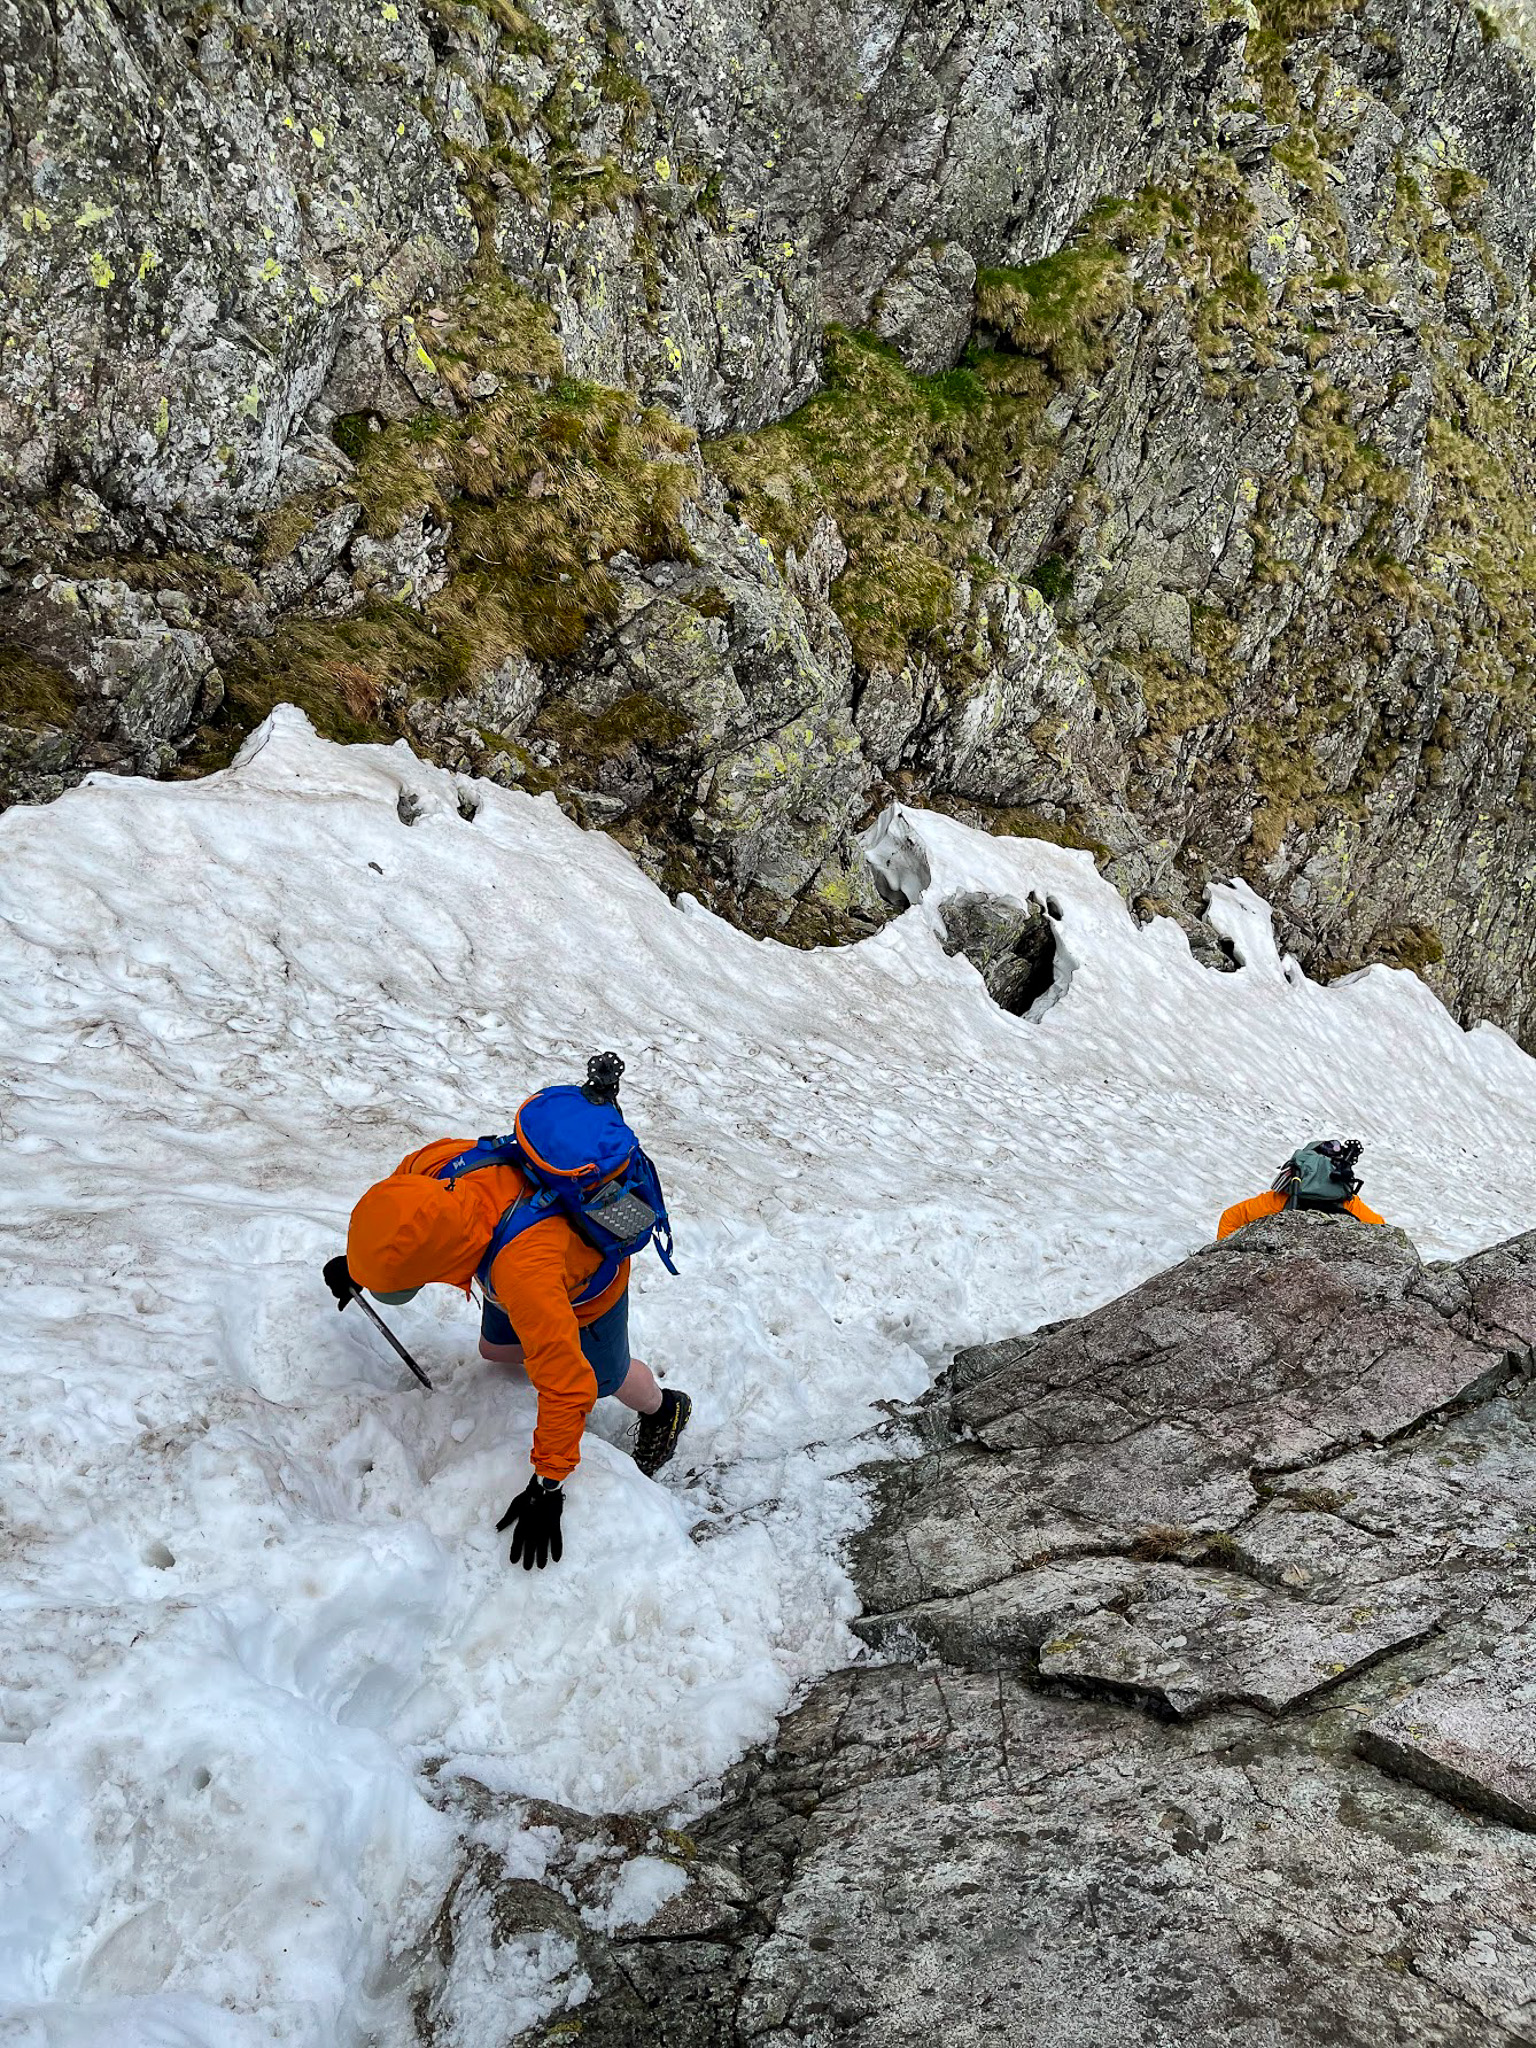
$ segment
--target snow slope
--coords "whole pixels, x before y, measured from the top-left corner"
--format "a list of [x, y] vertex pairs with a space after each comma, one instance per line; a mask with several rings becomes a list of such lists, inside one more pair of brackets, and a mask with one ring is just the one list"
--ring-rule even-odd
[[[1171, 923], [1139, 929], [1086, 856], [907, 813], [882, 825], [873, 852], [891, 874], [931, 871], [921, 904], [858, 948], [807, 955], [745, 938], [694, 905], [671, 906], [609, 839], [581, 833], [554, 807], [425, 767], [402, 748], [332, 748], [282, 710], [224, 775], [180, 786], [97, 780], [48, 807], [0, 817], [0, 1513], [0, 2043], [6, 2048], [356, 2047], [409, 2041], [402, 1962], [454, 1871], [453, 1831], [417, 1789], [424, 1760], [591, 1810], [679, 1802], [766, 1733], [797, 1682], [849, 1653], [850, 1598], [836, 1549], [860, 1510], [846, 1471], [885, 1401], [916, 1395], [955, 1346], [1088, 1309], [1204, 1241], [1222, 1204], [1264, 1186], [1293, 1144], [1330, 1131], [1366, 1139], [1367, 1197], [1433, 1255], [1459, 1254], [1536, 1222], [1536, 1066], [1491, 1027], [1463, 1034], [1413, 976], [1379, 969], [1324, 990], [1276, 958], [1264, 907], [1243, 888], [1218, 891], [1214, 916], [1247, 963], [1229, 976], [1198, 967]], [[681, 1278], [648, 1260], [637, 1282], [636, 1347], [697, 1403], [684, 1458], [656, 1486], [627, 1461], [623, 1413], [603, 1403], [568, 1495], [565, 1562], [543, 1575], [510, 1571], [493, 1522], [525, 1477], [532, 1394], [476, 1357], [474, 1311], [439, 1289], [394, 1317], [438, 1385], [418, 1390], [355, 1311], [339, 1318], [318, 1277], [360, 1189], [425, 1139], [505, 1128], [521, 1095], [611, 1044], [629, 1060], [624, 1101], [664, 1171], [677, 1227]], [[943, 897], [969, 887], [1057, 905], [1065, 993], [1026, 1021], [1004, 1015], [935, 937]], [[518, 1980], [480, 1988], [505, 2019], [580, 1997], [565, 1956], [520, 1956]]]

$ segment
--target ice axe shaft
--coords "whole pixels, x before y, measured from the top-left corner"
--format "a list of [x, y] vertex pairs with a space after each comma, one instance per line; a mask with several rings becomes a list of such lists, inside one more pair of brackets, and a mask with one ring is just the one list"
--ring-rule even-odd
[[361, 1290], [354, 1284], [352, 1288], [352, 1297], [422, 1385], [431, 1392], [433, 1384], [404, 1346], [365, 1298]]

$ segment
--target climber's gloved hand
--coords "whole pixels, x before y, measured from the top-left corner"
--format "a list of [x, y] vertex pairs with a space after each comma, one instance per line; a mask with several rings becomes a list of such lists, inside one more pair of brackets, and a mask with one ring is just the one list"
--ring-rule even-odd
[[339, 1310], [343, 1310], [354, 1297], [355, 1285], [349, 1271], [345, 1255], [339, 1255], [327, 1261], [322, 1270], [322, 1277], [334, 1296]]
[[563, 1491], [560, 1483], [544, 1479], [535, 1474], [523, 1492], [513, 1499], [497, 1526], [498, 1533], [513, 1528], [508, 1562], [514, 1565], [521, 1561], [525, 1571], [559, 1561], [562, 1555], [561, 1517], [563, 1508]]

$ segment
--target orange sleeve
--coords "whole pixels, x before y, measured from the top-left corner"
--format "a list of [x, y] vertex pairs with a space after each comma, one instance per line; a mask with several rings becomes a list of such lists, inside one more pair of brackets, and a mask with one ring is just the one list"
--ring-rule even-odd
[[561, 1220], [552, 1216], [523, 1231], [500, 1253], [491, 1271], [492, 1288], [523, 1344], [526, 1371], [538, 1394], [538, 1414], [532, 1449], [533, 1468], [543, 1478], [562, 1480], [577, 1466], [585, 1420], [597, 1400], [597, 1381], [581, 1349], [576, 1315], [567, 1291], [566, 1259], [569, 1231]]
[[1385, 1219], [1356, 1196], [1344, 1204], [1345, 1211], [1365, 1223], [1373, 1225], [1384, 1225]]
[[1273, 1190], [1268, 1190], [1248, 1200], [1230, 1207], [1223, 1212], [1218, 1225], [1217, 1239], [1223, 1239], [1262, 1217], [1278, 1213], [1285, 1208], [1285, 1198]]

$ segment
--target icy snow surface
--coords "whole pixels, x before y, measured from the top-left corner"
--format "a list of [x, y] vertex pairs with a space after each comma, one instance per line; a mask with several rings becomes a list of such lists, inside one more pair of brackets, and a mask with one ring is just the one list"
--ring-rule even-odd
[[[1139, 928], [1084, 855], [907, 812], [876, 831], [873, 856], [927, 888], [918, 906], [857, 948], [806, 954], [743, 937], [692, 904], [670, 905], [610, 839], [580, 832], [555, 807], [423, 766], [402, 747], [336, 749], [283, 710], [223, 776], [175, 786], [98, 779], [49, 807], [0, 817], [0, 1235], [4, 1572], [0, 1611], [0, 2041], [8, 2048], [352, 2048], [409, 2041], [403, 1962], [454, 1873], [454, 1834], [418, 1790], [424, 1761], [591, 1810], [680, 1803], [769, 1730], [797, 1684], [850, 1652], [838, 1543], [860, 1513], [847, 1470], [884, 1402], [915, 1396], [955, 1346], [1086, 1310], [1207, 1239], [1221, 1205], [1266, 1185], [1293, 1144], [1331, 1131], [1366, 1140], [1367, 1197], [1433, 1255], [1459, 1254], [1536, 1222], [1536, 1066], [1491, 1027], [1463, 1034], [1413, 976], [1379, 969], [1324, 990], [1276, 957], [1265, 907], [1242, 887], [1219, 891], [1213, 915], [1246, 964], [1232, 975], [1198, 967], [1172, 923]], [[568, 1493], [565, 1561], [544, 1574], [510, 1570], [493, 1522], [524, 1479], [534, 1403], [526, 1386], [476, 1358], [474, 1311], [440, 1288], [394, 1318], [438, 1385], [416, 1388], [356, 1311], [339, 1318], [318, 1276], [361, 1189], [424, 1140], [506, 1128], [522, 1095], [612, 1045], [630, 1062], [624, 1096], [671, 1193], [682, 1277], [647, 1259], [636, 1278], [636, 1348], [696, 1401], [684, 1455], [653, 1485], [626, 1458], [624, 1413], [603, 1403]], [[1008, 1017], [935, 936], [944, 897], [963, 888], [1052, 899], [1065, 995], [1041, 1015]], [[569, 1957], [507, 1948], [457, 1988], [463, 2048], [482, 2048], [483, 2012], [538, 2014], [580, 2000]], [[651, 1910], [667, 1887], [637, 1869], [615, 1908]]]

